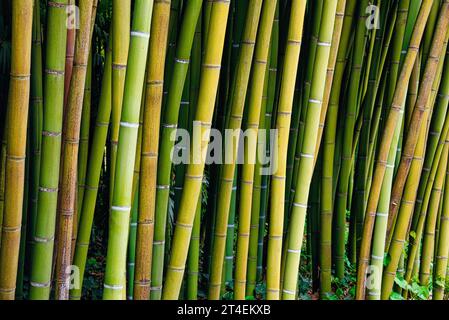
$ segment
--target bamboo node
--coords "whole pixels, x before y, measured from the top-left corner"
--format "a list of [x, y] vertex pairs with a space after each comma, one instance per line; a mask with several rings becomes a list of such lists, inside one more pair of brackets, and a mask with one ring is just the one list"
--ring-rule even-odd
[[66, 8], [66, 7], [68, 4], [52, 1], [48, 1], [47, 4], [47, 6], [55, 8]]
[[34, 236], [34, 241], [38, 243], [49, 243], [54, 241], [54, 236], [48, 238], [42, 237]]
[[162, 290], [162, 286], [153, 286], [155, 287], [150, 287], [150, 290], [153, 291], [161, 291]]
[[250, 234], [248, 233], [239, 233], [238, 236], [242, 238], [249, 238]]
[[132, 128], [136, 129], [137, 128], [139, 127], [139, 123], [134, 123], [121, 121], [120, 124], [121, 127]]
[[29, 80], [30, 78], [30, 74], [18, 74], [10, 73], [10, 75], [11, 79], [16, 80], [22, 81], [23, 80]]
[[310, 98], [312, 99], [309, 99], [309, 103], [315, 104], [322, 105], [322, 101], [320, 100], [314, 99]]
[[302, 158], [314, 159], [315, 155], [313, 154], [301, 153], [300, 156]]
[[332, 42], [331, 44], [331, 42], [318, 42], [317, 45], [318, 46], [331, 47]]
[[177, 267], [169, 265], [168, 267], [167, 265], [167, 269], [174, 271], [174, 272], [183, 273], [185, 269], [185, 267]]
[[174, 58], [174, 60], [176, 63], [185, 64], [189, 64], [190, 62], [190, 60], [188, 59]]
[[147, 81], [147, 86], [163, 86], [164, 82], [163, 80], [151, 80]]
[[22, 156], [16, 156], [8, 154], [7, 153], [6, 158], [7, 160], [15, 162], [22, 162], [26, 160], [26, 157]]
[[21, 226], [17, 227], [9, 227], [3, 226], [2, 230], [6, 233], [12, 233], [17, 232], [21, 230]]
[[136, 286], [145, 287], [150, 287], [151, 283], [151, 280], [138, 280], [134, 281], [134, 283]]
[[186, 174], [185, 177], [186, 179], [193, 180], [201, 180], [202, 182], [203, 176], [201, 175], [196, 175], [198, 176]]
[[121, 290], [123, 289], [123, 285], [109, 285], [105, 283], [104, 284], [104, 288], [107, 289], [116, 291]]
[[265, 60], [256, 59], [253, 61], [257, 64], [263, 65], [267, 65], [267, 61]]
[[288, 44], [292, 45], [296, 45], [300, 46], [302, 42], [299, 40], [292, 39], [288, 39], [287, 42]]
[[295, 202], [293, 202], [293, 206], [296, 207], [306, 209], [308, 208], [307, 204], [303, 204]]
[[296, 295], [296, 291], [289, 290], [285, 289], [283, 289], [282, 292], [286, 294], [292, 295]]
[[221, 69], [221, 65], [219, 64], [209, 64], [203, 63], [202, 66], [203, 68], [210, 69]]
[[45, 70], [44, 72], [49, 75], [64, 76], [66, 71], [62, 70], [46, 69]]
[[287, 251], [288, 253], [299, 254], [297, 255], [301, 254], [301, 250], [289, 249]]
[[40, 187], [37, 189], [41, 192], [48, 193], [53, 193], [58, 192], [59, 189], [57, 188], [52, 188]]
[[130, 206], [111, 206], [111, 210], [113, 211], [124, 212], [128, 212], [132, 209], [131, 208]]
[[43, 130], [42, 132], [42, 136], [47, 137], [59, 137], [61, 136], [61, 132], [54, 132]]
[[133, 32], [132, 30], [130, 34], [132, 38], [133, 37], [138, 37], [148, 39], [150, 38], [150, 33], [146, 32], [139, 31], [133, 30]]
[[176, 227], [180, 226], [179, 227], [187, 229], [191, 229], [193, 226], [193, 224], [186, 224], [178, 222], [176, 222], [175, 225]]
[[38, 288], [49, 288], [51, 283], [50, 282], [44, 283], [37, 282], [31, 281], [30, 282], [30, 286]]

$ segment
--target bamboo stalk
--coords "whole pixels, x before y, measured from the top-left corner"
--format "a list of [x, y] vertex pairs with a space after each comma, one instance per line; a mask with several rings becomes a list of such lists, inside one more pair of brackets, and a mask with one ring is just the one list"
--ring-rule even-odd
[[[449, 229], [449, 221], [448, 217], [449, 213], [448, 202], [449, 194], [447, 191], [449, 187], [449, 171], [446, 169], [445, 188], [444, 196], [442, 202], [442, 213], [440, 219], [440, 229], [438, 243], [438, 247], [436, 251], [435, 264], [433, 279], [433, 300], [442, 300], [444, 296], [445, 279], [447, 272], [447, 257], [449, 253], [449, 247], [448, 249], [449, 240], [448, 235], [449, 237], [448, 227]], [[448, 140], [445, 140], [445, 148], [447, 148]]]
[[141, 67], [147, 58], [151, 25], [151, 17], [153, 6], [153, 0], [139, 0], [135, 2], [127, 70], [124, 90], [122, 114], [120, 121], [120, 134], [117, 149], [117, 159], [112, 202], [106, 268], [104, 285], [103, 300], [120, 300], [124, 298], [123, 294], [126, 269], [126, 256], [131, 204], [133, 176], [141, 102], [145, 73], [145, 69]]
[[[218, 192], [221, 196], [218, 200], [214, 234], [211, 268], [211, 274], [209, 286], [208, 298], [212, 300], [218, 300], [220, 297], [220, 291], [222, 275], [223, 258], [225, 251], [227, 227], [229, 215], [237, 156], [236, 146], [238, 146], [245, 103], [255, 46], [262, 5], [262, 1], [256, 0], [250, 0], [242, 37], [240, 54], [233, 81], [234, 87], [229, 108], [229, 117], [226, 126], [227, 129], [234, 130], [230, 141], [225, 141], [226, 145], [224, 150], [226, 158], [230, 157], [231, 162], [223, 165], [220, 179]], [[246, 271], [246, 266], [240, 265], [247, 262], [247, 251], [242, 254], [239, 259], [239, 251], [237, 248], [236, 274], [235, 272], [234, 293], [235, 299], [245, 299]], [[249, 226], [250, 212], [248, 215], [248, 208], [243, 208], [241, 203], [239, 219], [239, 238], [237, 246], [242, 242], [243, 236], [246, 241], [249, 237]], [[247, 177], [243, 174], [242, 179], [244, 179], [241, 185], [242, 190], [246, 186], [252, 189], [252, 178]], [[249, 138], [254, 142], [255, 135], [251, 135]], [[271, 35], [270, 31], [267, 36]]]
[[307, 104], [307, 115], [305, 121], [304, 135], [299, 163], [299, 169], [296, 184], [296, 190], [291, 215], [289, 227], [289, 236], [286, 244], [287, 248], [282, 299], [293, 299], [296, 297], [297, 275], [297, 271], [299, 267], [301, 249], [302, 245], [306, 214], [310, 189], [313, 173], [313, 167], [315, 163], [316, 145], [321, 110], [325, 87], [327, 67], [329, 61], [337, 4], [337, 0], [326, 1], [323, 6], [322, 19], [317, 46], [315, 62], [310, 91], [310, 95]]
[[146, 82], [146, 96], [143, 114], [143, 123], [141, 159], [141, 170], [139, 200], [139, 211], [137, 232], [136, 265], [134, 285], [134, 299], [139, 300], [148, 300], [150, 295], [151, 265], [152, 247], [154, 227], [154, 217], [156, 197], [157, 158], [158, 154], [160, 117], [162, 104], [164, 73], [164, 65], [166, 50], [170, 11], [170, 1], [160, 1], [156, 0], [153, 9], [153, 14], [148, 58], [147, 63], [148, 74]]
[[212, 5], [210, 23], [207, 38], [207, 44], [202, 69], [202, 74], [197, 109], [195, 119], [194, 130], [201, 135], [192, 143], [198, 145], [191, 151], [190, 162], [187, 167], [185, 178], [185, 183], [176, 224], [172, 245], [172, 254], [167, 269], [167, 275], [162, 297], [165, 300], [175, 299], [179, 296], [187, 255], [187, 248], [191, 234], [197, 204], [197, 200], [192, 202], [192, 199], [198, 199], [200, 193], [204, 170], [204, 163], [207, 150], [207, 143], [210, 133], [210, 129], [217, 89], [226, 28], [229, 9], [229, 1], [219, 0], [221, 1], [214, 1]]
[[170, 187], [171, 167], [171, 154], [174, 142], [170, 137], [175, 133], [178, 121], [181, 99], [189, 64], [190, 54], [195, 33], [195, 29], [201, 9], [202, 0], [190, 1], [186, 9], [181, 28], [173, 70], [173, 75], [170, 81], [168, 100], [164, 111], [164, 115], [161, 132], [161, 138], [158, 163], [155, 222], [154, 232], [151, 279], [152, 284], [151, 293], [151, 300], [159, 300], [161, 297], [163, 280], [165, 236]]
[[[111, 48], [112, 36], [109, 34], [109, 45], [106, 49], [106, 57], [100, 97], [97, 116], [93, 132], [91, 153], [89, 155], [86, 178], [86, 185], [82, 208], [79, 219], [79, 224], [74, 257], [73, 264], [79, 268], [80, 274], [80, 284], [82, 285], [83, 281], [90, 237], [91, 233], [98, 190], [105, 149], [106, 142], [111, 112], [111, 103], [112, 53]], [[70, 299], [77, 300], [81, 298], [81, 288], [73, 288], [70, 292]]]
[[6, 148], [4, 206], [1, 235], [2, 243], [0, 250], [0, 300], [14, 300], [18, 262], [24, 189], [25, 166], [28, 112], [30, 89], [31, 49], [33, 10], [33, 0], [25, 1], [13, 1], [12, 6], [12, 34], [11, 57], [11, 73], [8, 100], [6, 135], [7, 144]]
[[381, 188], [385, 174], [387, 159], [395, 130], [406, 94], [407, 85], [410, 79], [411, 73], [419, 51], [419, 46], [424, 30], [425, 24], [429, 15], [432, 2], [424, 0], [416, 23], [405, 60], [398, 81], [403, 85], [397, 86], [394, 96], [393, 101], [385, 126], [379, 148], [379, 152], [371, 186], [365, 217], [358, 265], [356, 299], [363, 299], [365, 294], [365, 283], [366, 269], [369, 262], [368, 256], [371, 248], [372, 231], [374, 226], [374, 220], [378, 204]]
[[[410, 167], [418, 137], [414, 132], [418, 132], [421, 125], [425, 106], [428, 101], [436, 74], [447, 32], [447, 28], [449, 24], [449, 1], [444, 1], [443, 5], [440, 12], [440, 17], [436, 28], [436, 32], [434, 36], [431, 51], [427, 62], [424, 76], [419, 91], [420, 92], [410, 120], [409, 131], [404, 148], [402, 158], [397, 172], [395, 181], [393, 186], [388, 227], [387, 232], [387, 239], [390, 232], [398, 210], [398, 205], [400, 197], [403, 191], [406, 180]], [[428, 80], [426, 76], [430, 77]]]
[[130, 43], [131, 9], [131, 0], [113, 0], [112, 7], [112, 50], [112, 91], [111, 132], [110, 137], [111, 141], [110, 158], [110, 201], [112, 201], [113, 196], [116, 162], [120, 125], [123, 102], [124, 89], [126, 77], [127, 65]]
[[69, 292], [71, 268], [71, 250], [73, 219], [76, 200], [77, 178], [78, 156], [81, 120], [83, 105], [84, 92], [91, 38], [92, 8], [93, 10], [94, 0], [80, 2], [80, 29], [76, 38], [72, 78], [70, 84], [69, 96], [64, 120], [65, 126], [63, 135], [62, 156], [62, 166], [60, 198], [61, 202], [59, 205], [59, 222], [57, 234], [58, 241], [56, 253], [56, 287], [55, 295], [58, 300], [67, 300], [69, 297]]
[[30, 282], [30, 299], [44, 300], [49, 298], [55, 230], [60, 167], [61, 139], [63, 121], [64, 85], [64, 71], [67, 28], [66, 23], [66, 10], [67, 0], [54, 1], [47, 4], [47, 28], [46, 59], [44, 83], [44, 110], [43, 119], [41, 164], [39, 184], [38, 204], [32, 254]]
[[285, 190], [286, 158], [288, 143], [288, 137], [290, 125], [294, 88], [301, 45], [303, 27], [306, 5], [305, 1], [293, 1], [291, 10], [288, 35], [285, 53], [286, 58], [284, 62], [279, 104], [277, 112], [276, 129], [278, 130], [277, 143], [275, 151], [275, 157], [277, 157], [277, 167], [272, 177], [271, 194], [271, 213], [269, 225], [268, 255], [267, 258], [267, 299], [271, 300], [275, 300], [279, 299], [280, 292], [282, 239], [284, 219], [284, 198]]

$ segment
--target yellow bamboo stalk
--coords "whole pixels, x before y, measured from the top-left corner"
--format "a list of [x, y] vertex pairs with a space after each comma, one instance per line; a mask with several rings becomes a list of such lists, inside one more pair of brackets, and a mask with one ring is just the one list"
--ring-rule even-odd
[[154, 3], [147, 69], [146, 93], [143, 117], [140, 183], [139, 196], [139, 211], [137, 233], [134, 290], [134, 300], [148, 300], [150, 292], [153, 238], [156, 191], [157, 165], [158, 156], [160, 119], [163, 93], [164, 71], [171, 1], [163, 0], [156, 0]]
[[166, 281], [163, 289], [162, 300], [172, 300], [178, 298], [182, 283], [194, 219], [202, 184], [206, 156], [214, 107], [219, 80], [222, 56], [230, 3], [230, 0], [215, 0], [212, 5], [211, 14], [207, 38], [207, 44], [202, 67], [200, 88], [194, 126], [193, 148], [190, 153], [190, 162], [187, 167], [184, 186], [173, 238], [171, 255], [167, 270]]
[[271, 199], [268, 242], [267, 265], [267, 300], [279, 300], [280, 293], [282, 243], [285, 205], [284, 201], [286, 178], [286, 172], [287, 152], [293, 100], [301, 45], [306, 5], [306, 1], [300, 0], [293, 0], [292, 3], [283, 70], [279, 104], [277, 113], [276, 128], [278, 130], [275, 153], [277, 167], [272, 177], [270, 201]]
[[4, 214], [2, 224], [2, 244], [0, 250], [0, 300], [14, 300], [19, 253], [24, 187], [27, 126], [30, 86], [31, 49], [33, 6], [33, 0], [12, 1], [12, 33], [10, 85], [8, 99], [6, 139], [5, 190]]
[[[231, 155], [231, 162], [223, 165], [218, 193], [219, 197], [215, 225], [213, 244], [211, 268], [211, 276], [208, 297], [212, 300], [218, 300], [220, 297], [220, 292], [222, 277], [223, 262], [225, 251], [227, 228], [229, 216], [236, 163], [237, 154], [235, 146], [238, 146], [245, 102], [251, 68], [261, 9], [262, 5], [262, 1], [256, 0], [250, 0], [245, 27], [245, 29], [242, 37], [240, 55], [234, 79], [234, 93], [231, 98], [229, 122], [226, 127], [234, 132], [237, 130], [237, 134], [232, 134], [232, 140], [226, 142], [225, 155], [229, 152]], [[238, 299], [244, 299], [245, 295], [245, 287], [246, 267], [244, 273], [240, 270], [242, 261], [240, 259], [240, 268], [236, 273], [244, 278], [236, 279], [235, 284], [235, 293]], [[240, 212], [240, 217], [245, 216], [244, 221], [239, 222], [239, 238], [246, 237], [249, 233], [247, 219], [247, 208], [243, 208], [244, 213]], [[249, 179], [242, 184], [242, 188], [245, 186], [253, 187]], [[255, 143], [255, 137], [251, 134], [248, 138]], [[243, 258], [246, 262], [247, 257]]]

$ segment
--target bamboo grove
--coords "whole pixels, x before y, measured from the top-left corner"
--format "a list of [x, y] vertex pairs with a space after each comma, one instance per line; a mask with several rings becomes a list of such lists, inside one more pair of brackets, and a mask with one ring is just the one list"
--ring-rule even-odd
[[449, 298], [449, 0], [17, 0], [4, 0], [0, 7], [0, 299], [63, 300], [72, 299], [139, 300], [268, 299], [444, 300]]

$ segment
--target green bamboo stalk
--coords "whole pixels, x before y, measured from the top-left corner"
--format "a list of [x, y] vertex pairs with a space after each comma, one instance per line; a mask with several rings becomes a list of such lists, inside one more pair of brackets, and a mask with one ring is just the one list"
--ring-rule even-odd
[[[320, 296], [323, 297], [331, 291], [331, 265], [332, 249], [331, 245], [332, 239], [333, 192], [333, 168], [335, 141], [335, 135], [337, 123], [338, 106], [338, 102], [335, 97], [340, 94], [341, 82], [345, 65], [345, 59], [350, 33], [348, 30], [352, 25], [352, 15], [355, 10], [355, 1], [347, 1], [341, 0], [337, 3], [333, 41], [329, 58], [329, 63], [326, 81], [326, 87], [323, 102], [323, 108], [327, 108], [327, 118], [324, 124], [322, 180], [321, 183], [321, 207], [320, 220], [321, 228], [320, 251], [320, 265], [321, 269], [320, 278]], [[318, 141], [322, 140], [318, 137]]]
[[[97, 115], [93, 132], [91, 151], [89, 157], [86, 178], [86, 186], [83, 201], [82, 209], [80, 213], [78, 232], [73, 264], [79, 268], [80, 280], [79, 282], [82, 286], [87, 256], [92, 227], [101, 172], [104, 158], [105, 148], [111, 112], [111, 107], [112, 57], [112, 52], [111, 48], [112, 40], [112, 35], [109, 35], [109, 45], [106, 49], [106, 57], [102, 82], [101, 91]], [[70, 292], [70, 299], [77, 300], [81, 298], [81, 287], [73, 288]]]
[[[350, 0], [346, 2], [345, 13], [343, 22], [341, 43], [338, 50], [335, 68], [335, 74], [329, 99], [328, 113], [325, 131], [323, 155], [323, 179], [322, 186], [323, 190], [321, 202], [323, 203], [322, 209], [323, 213], [327, 214], [327, 223], [323, 221], [323, 228], [327, 228], [331, 227], [330, 220], [333, 209], [333, 197], [334, 182], [337, 172], [334, 172], [334, 162], [336, 146], [336, 138], [339, 102], [340, 93], [342, 89], [343, 78], [346, 61], [347, 52], [349, 45], [353, 18], [356, 8], [356, 1]], [[330, 272], [330, 266], [323, 265], [324, 269], [324, 273]], [[329, 237], [329, 232], [323, 230], [323, 236]], [[323, 251], [329, 253], [330, 247]], [[330, 285], [330, 278], [328, 278], [328, 285]], [[329, 254], [326, 258], [330, 258]]]
[[[316, 152], [317, 154], [321, 148], [322, 136], [323, 132], [328, 109], [330, 96], [335, 72], [335, 68], [337, 61], [338, 52], [342, 35], [343, 26], [345, 9], [347, 0], [339, 0], [337, 4], [337, 8], [335, 20], [334, 25], [334, 32], [332, 38], [332, 42], [331, 49], [326, 77], [326, 81], [324, 97], [323, 102], [320, 119], [320, 124], [318, 134]], [[319, 156], [316, 154], [315, 160]]]
[[[190, 158], [191, 162], [188, 164], [185, 179], [185, 183], [176, 224], [172, 245], [172, 252], [167, 269], [167, 275], [162, 297], [165, 300], [176, 299], [179, 295], [181, 285], [187, 256], [188, 247], [194, 220], [198, 199], [200, 194], [204, 171], [204, 165], [208, 142], [208, 138], [210, 134], [210, 129], [216, 95], [218, 87], [218, 82], [226, 28], [229, 9], [229, 1], [220, 0], [213, 3], [211, 11], [210, 23], [207, 38], [207, 44], [202, 69], [202, 74], [194, 127], [194, 135], [199, 133], [201, 137], [196, 137], [192, 144], [197, 146], [191, 152]], [[218, 267], [222, 268], [222, 264]]]
[[[449, 2], [442, 7], [441, 15], [438, 22], [438, 26], [446, 29], [436, 31], [431, 50], [430, 57], [427, 62], [423, 79], [424, 79], [420, 86], [419, 93], [410, 124], [409, 134], [394, 185], [390, 205], [389, 227], [393, 235], [388, 249], [391, 259], [384, 273], [382, 284], [382, 299], [388, 299], [393, 286], [393, 282], [396, 271], [411, 218], [413, 201], [416, 196], [417, 187], [422, 167], [428, 124], [427, 120], [432, 112], [433, 104], [431, 93], [432, 89], [438, 81], [435, 76], [439, 68], [443, 65], [440, 57], [444, 47], [447, 43], [446, 30], [449, 24], [449, 16], [444, 16], [449, 8]], [[398, 192], [398, 183], [402, 179], [406, 179], [405, 190], [408, 198], [406, 203], [403, 198], [400, 207], [392, 201], [398, 201], [394, 194]], [[410, 164], [418, 165], [417, 172], [410, 173], [406, 170], [402, 171], [407, 158], [409, 158]], [[411, 130], [419, 131], [419, 138], [410, 137]], [[395, 218], [391, 216], [399, 210], [396, 223], [394, 223]], [[410, 174], [410, 179], [400, 176], [400, 174]], [[389, 239], [388, 228], [387, 230], [387, 239]], [[424, 125], [418, 125], [421, 120]], [[404, 208], [403, 214], [399, 208]], [[425, 119], [416, 119], [420, 116]], [[411, 157], [410, 152], [414, 152]], [[406, 185], [411, 182], [410, 186]]]
[[103, 299], [108, 300], [123, 300], [124, 280], [126, 269], [126, 259], [131, 203], [133, 176], [139, 122], [139, 118], [145, 73], [145, 69], [141, 67], [147, 58], [151, 25], [151, 18], [153, 6], [153, 0], [139, 0], [135, 2], [130, 44], [129, 54], [123, 101], [122, 115], [120, 121], [120, 134], [118, 144], [114, 191], [112, 201], [105, 277]]
[[[187, 265], [188, 269], [187, 274], [186, 289], [187, 291], [186, 298], [190, 300], [198, 300], [199, 273], [201, 252], [200, 253], [201, 241], [201, 233], [202, 213], [203, 209], [202, 204], [202, 196], [201, 194], [199, 200], [196, 210], [194, 222], [194, 226], [192, 230], [192, 235], [189, 248], [188, 260]], [[200, 76], [201, 66], [200, 62], [201, 58], [202, 36], [201, 38], [202, 32], [201, 26], [202, 24], [201, 15], [196, 23], [196, 28], [193, 41], [192, 59], [191, 59], [189, 83], [189, 102], [191, 107], [189, 109], [189, 119], [188, 121], [191, 128], [191, 120], [194, 120], [195, 112], [193, 106], [197, 106], [198, 94], [198, 90], [200, 82]]]
[[336, 251], [335, 255], [336, 275], [340, 280], [344, 277], [345, 263], [344, 265], [345, 247], [346, 211], [350, 208], [348, 205], [348, 199], [350, 195], [348, 192], [352, 162], [353, 139], [356, 121], [360, 107], [358, 98], [361, 85], [362, 67], [364, 60], [364, 54], [366, 43], [366, 21], [367, 17], [366, 8], [368, 5], [368, 1], [364, 0], [360, 3], [358, 14], [357, 27], [354, 40], [354, 49], [352, 61], [351, 72], [349, 80], [347, 101], [346, 102], [346, 110], [341, 159], [341, 164], [335, 208], [335, 213], [336, 225], [335, 229], [336, 235]]
[[110, 201], [112, 201], [113, 195], [113, 191], [115, 184], [114, 180], [115, 178], [117, 150], [119, 136], [120, 122], [122, 110], [124, 90], [130, 42], [131, 10], [131, 0], [114, 0], [112, 4], [112, 60], [112, 91], [111, 132], [110, 137], [111, 141], [110, 160]]
[[417, 262], [419, 262], [419, 254], [418, 250], [420, 249], [422, 235], [425, 223], [425, 219], [427, 215], [427, 210], [430, 199], [431, 191], [434, 183], [437, 170], [441, 157], [445, 140], [449, 131], [449, 123], [447, 116], [445, 122], [432, 165], [430, 170], [427, 185], [422, 201], [417, 198], [414, 213], [415, 217], [417, 214], [416, 224], [411, 226], [409, 234], [409, 245], [407, 266], [405, 276], [405, 280], [409, 282], [417, 272]]
[[[449, 194], [447, 191], [449, 187], [449, 171], [446, 169], [446, 175], [445, 190], [442, 202], [442, 213], [440, 219], [440, 229], [438, 243], [438, 247], [436, 251], [435, 261], [435, 265], [433, 277], [433, 293], [432, 300], [442, 300], [444, 296], [445, 280], [447, 272], [447, 265], [448, 263], [447, 258], [449, 251], [449, 231], [449, 210], [448, 206], [449, 202]], [[449, 141], [445, 140], [445, 145], [449, 144]]]
[[[424, 76], [427, 75], [431, 76], [430, 81], [423, 77], [426, 81], [422, 82], [419, 90], [422, 95], [420, 102], [419, 95], [411, 117], [407, 139], [404, 146], [403, 155], [396, 174], [396, 178], [393, 186], [388, 226], [387, 231], [387, 239], [392, 228], [398, 209], [399, 200], [402, 194], [411, 162], [418, 137], [415, 133], [421, 125], [424, 108], [428, 101], [437, 71], [447, 32], [446, 31], [449, 24], [449, 2], [445, 1], [441, 9], [432, 44], [431, 52], [426, 64]], [[443, 15], [448, 12], [448, 17]]]
[[[226, 145], [224, 151], [225, 157], [230, 159], [230, 163], [225, 163], [222, 167], [218, 193], [219, 195], [215, 224], [211, 266], [211, 272], [208, 296], [210, 300], [218, 300], [220, 297], [220, 291], [223, 266], [223, 259], [225, 252], [227, 227], [229, 215], [235, 171], [237, 155], [236, 146], [238, 146], [245, 102], [254, 51], [255, 43], [259, 22], [262, 5], [262, 1], [256, 0], [250, 0], [241, 43], [241, 50], [233, 81], [234, 85], [228, 111], [229, 117], [225, 128], [232, 130], [231, 141], [225, 141]], [[236, 299], [244, 299], [245, 295], [245, 280], [240, 277], [246, 278], [246, 265], [243, 270], [236, 270], [234, 285], [234, 293]], [[244, 221], [239, 220], [239, 235], [244, 236], [247, 240], [249, 232], [246, 228], [249, 227], [247, 221], [247, 214]], [[244, 180], [240, 187], [245, 189], [245, 185], [252, 185], [251, 181]], [[236, 268], [239, 268], [239, 262], [236, 262]], [[247, 253], [243, 258], [246, 263]], [[240, 211], [245, 210], [240, 206]], [[255, 137], [249, 137], [250, 140]], [[243, 216], [241, 213], [239, 217]]]
[[33, 33], [31, 75], [31, 90], [30, 123], [31, 149], [30, 154], [32, 166], [31, 171], [30, 191], [29, 194], [30, 198], [29, 211], [30, 209], [29, 219], [28, 238], [31, 245], [34, 238], [34, 228], [36, 220], [38, 197], [41, 154], [42, 127], [43, 107], [43, 88], [42, 77], [43, 73], [42, 68], [42, 40], [41, 33], [40, 12], [37, 0], [35, 0], [33, 11]]
[[152, 243], [154, 228], [154, 217], [156, 197], [157, 157], [159, 145], [159, 132], [160, 118], [162, 103], [164, 76], [164, 63], [166, 54], [168, 31], [170, 12], [170, 1], [160, 1], [156, 0], [153, 9], [153, 16], [151, 29], [152, 33], [150, 38], [149, 51], [147, 62], [146, 97], [143, 112], [143, 122], [141, 160], [141, 170], [139, 198], [139, 212], [137, 232], [136, 263], [136, 267], [134, 285], [134, 299], [139, 300], [148, 300], [150, 295]]
[[163, 89], [163, 96], [162, 115], [165, 110], [165, 108], [167, 101], [167, 97], [170, 83], [173, 72], [173, 61], [176, 57], [177, 35], [178, 35], [180, 15], [181, 11], [182, 0], [170, 0], [169, 27], [168, 25], [167, 49], [165, 63], [165, 71]]
[[438, 216], [439, 206], [442, 194], [442, 189], [444, 184], [445, 172], [447, 172], [447, 166], [449, 147], [446, 143], [438, 166], [436, 178], [432, 190], [423, 236], [421, 261], [419, 273], [419, 281], [422, 286], [428, 286], [431, 276], [431, 264], [434, 259], [435, 239], [436, 241], [435, 232]]
[[[265, 131], [263, 135], [258, 136], [256, 163], [254, 167], [254, 180], [251, 209], [250, 234], [249, 241], [248, 256], [246, 292], [246, 296], [253, 296], [257, 280], [257, 268], [258, 246], [260, 227], [260, 216], [262, 212], [261, 210], [262, 204], [262, 185], [264, 176], [262, 171], [264, 166], [263, 162], [264, 158], [260, 155], [266, 153], [268, 141], [267, 131]], [[260, 110], [259, 125], [260, 129], [265, 130], [271, 126], [266, 124], [267, 118], [267, 109], [269, 74], [269, 68], [265, 68], [264, 83]], [[245, 200], [242, 197], [241, 200]]]
[[371, 247], [372, 231], [374, 227], [374, 219], [379, 201], [380, 191], [383, 181], [385, 173], [387, 159], [397, 123], [399, 119], [401, 111], [403, 110], [402, 105], [406, 95], [406, 90], [417, 55], [419, 46], [427, 19], [429, 14], [432, 1], [424, 1], [418, 18], [404, 63], [404, 67], [402, 69], [399, 77], [399, 81], [402, 85], [397, 87], [392, 104], [391, 109], [385, 123], [385, 127], [379, 147], [379, 152], [368, 199], [360, 251], [360, 255], [357, 282], [357, 299], [363, 299], [365, 292], [365, 274], [368, 262], [367, 255], [368, 257]]
[[[0, 156], [0, 166], [1, 164], [0, 173], [0, 235], [3, 224], [4, 207], [5, 195], [6, 162], [6, 148], [7, 144], [6, 137], [6, 132], [7, 124], [5, 123], [4, 131], [1, 143]], [[0, 247], [1, 245], [1, 235], [0, 237]]]
[[61, 136], [63, 120], [65, 48], [66, 48], [66, 7], [68, 1], [62, 0], [48, 4], [47, 13], [46, 60], [44, 83], [44, 110], [43, 119], [41, 167], [40, 171], [38, 203], [34, 236], [34, 245], [32, 251], [30, 283], [30, 299], [49, 299], [56, 216], [61, 148]]
[[61, 202], [58, 207], [58, 219], [57, 238], [58, 238], [56, 254], [56, 289], [55, 294], [57, 300], [67, 300], [69, 297], [69, 292], [71, 269], [71, 250], [73, 219], [76, 200], [78, 156], [81, 123], [84, 92], [91, 38], [92, 9], [93, 9], [94, 0], [85, 1], [80, 4], [80, 28], [76, 38], [75, 49], [75, 53], [72, 76], [64, 121], [65, 126], [63, 134], [61, 178], [60, 196]]
[[[273, 111], [276, 97], [277, 71], [278, 62], [279, 18], [279, 2], [278, 0], [273, 23], [270, 49], [268, 77], [267, 101], [265, 119], [266, 117], [264, 129], [268, 131], [270, 129], [273, 122]], [[268, 210], [269, 190], [270, 179], [268, 175], [262, 176], [261, 189], [261, 201], [259, 221], [258, 243], [257, 254], [257, 279], [260, 283], [263, 279], [264, 267], [263, 268], [264, 250], [264, 243], [266, 232], [266, 219]], [[267, 136], [266, 147], [266, 153], [270, 152], [271, 139]]]
[[290, 124], [295, 82], [300, 52], [306, 4], [304, 1], [293, 1], [292, 3], [285, 55], [279, 104], [277, 112], [276, 129], [278, 130], [277, 143], [274, 156], [277, 158], [277, 166], [272, 177], [271, 194], [270, 198], [271, 202], [271, 207], [270, 212], [275, 213], [270, 216], [267, 267], [267, 299], [271, 300], [275, 300], [279, 299], [280, 293], [282, 242], [282, 238], [284, 221], [285, 207], [284, 203], [287, 153]]
[[[134, 290], [135, 268], [135, 258], [136, 254], [135, 249], [136, 249], [137, 227], [138, 214], [139, 202], [139, 190], [136, 190], [132, 206], [129, 230], [128, 248], [127, 255], [127, 267], [126, 271], [127, 279], [127, 300], [134, 300]], [[136, 150], [136, 160], [139, 154], [137, 152], [141, 148], [137, 147]]]
[[158, 300], [161, 298], [164, 264], [164, 257], [165, 235], [169, 198], [171, 175], [171, 153], [173, 148], [174, 142], [171, 138], [175, 133], [178, 121], [179, 111], [184, 85], [187, 74], [192, 46], [195, 33], [195, 27], [201, 10], [202, 0], [190, 1], [189, 2], [184, 15], [179, 38], [173, 70], [173, 75], [170, 81], [169, 94], [167, 104], [165, 108], [163, 122], [161, 132], [161, 137], [158, 164], [156, 199], [155, 225], [153, 245], [152, 270], [151, 278], [152, 286], [150, 295], [152, 300]]
[[287, 248], [282, 299], [293, 299], [296, 297], [297, 275], [297, 271], [299, 267], [301, 247], [302, 247], [303, 237], [310, 187], [312, 180], [316, 144], [322, 103], [324, 95], [327, 67], [329, 61], [337, 4], [337, 0], [327, 1], [323, 4], [322, 21], [320, 28], [317, 46], [315, 64], [312, 78], [310, 93], [307, 104], [307, 115], [305, 119], [304, 135], [301, 152], [298, 175], [296, 183], [296, 190], [291, 215], [289, 227], [289, 236], [286, 244]]
[[195, 215], [194, 224], [190, 243], [187, 264], [187, 293], [186, 298], [189, 300], [197, 300], [198, 296], [199, 270], [200, 251], [200, 247], [201, 209], [202, 208], [201, 204], [202, 198], [200, 194]]
[[[30, 170], [30, 157], [27, 156], [25, 166], [24, 191], [24, 199], [22, 211], [21, 231], [20, 238], [19, 254], [17, 276], [16, 285], [15, 300], [23, 300], [25, 295], [24, 288], [25, 266], [26, 245], [28, 240], [27, 238], [28, 212], [29, 202], [25, 200], [29, 199], [30, 182], [29, 184]], [[26, 154], [29, 155], [31, 146], [30, 145], [30, 133], [28, 129], [27, 134], [27, 139]]]

